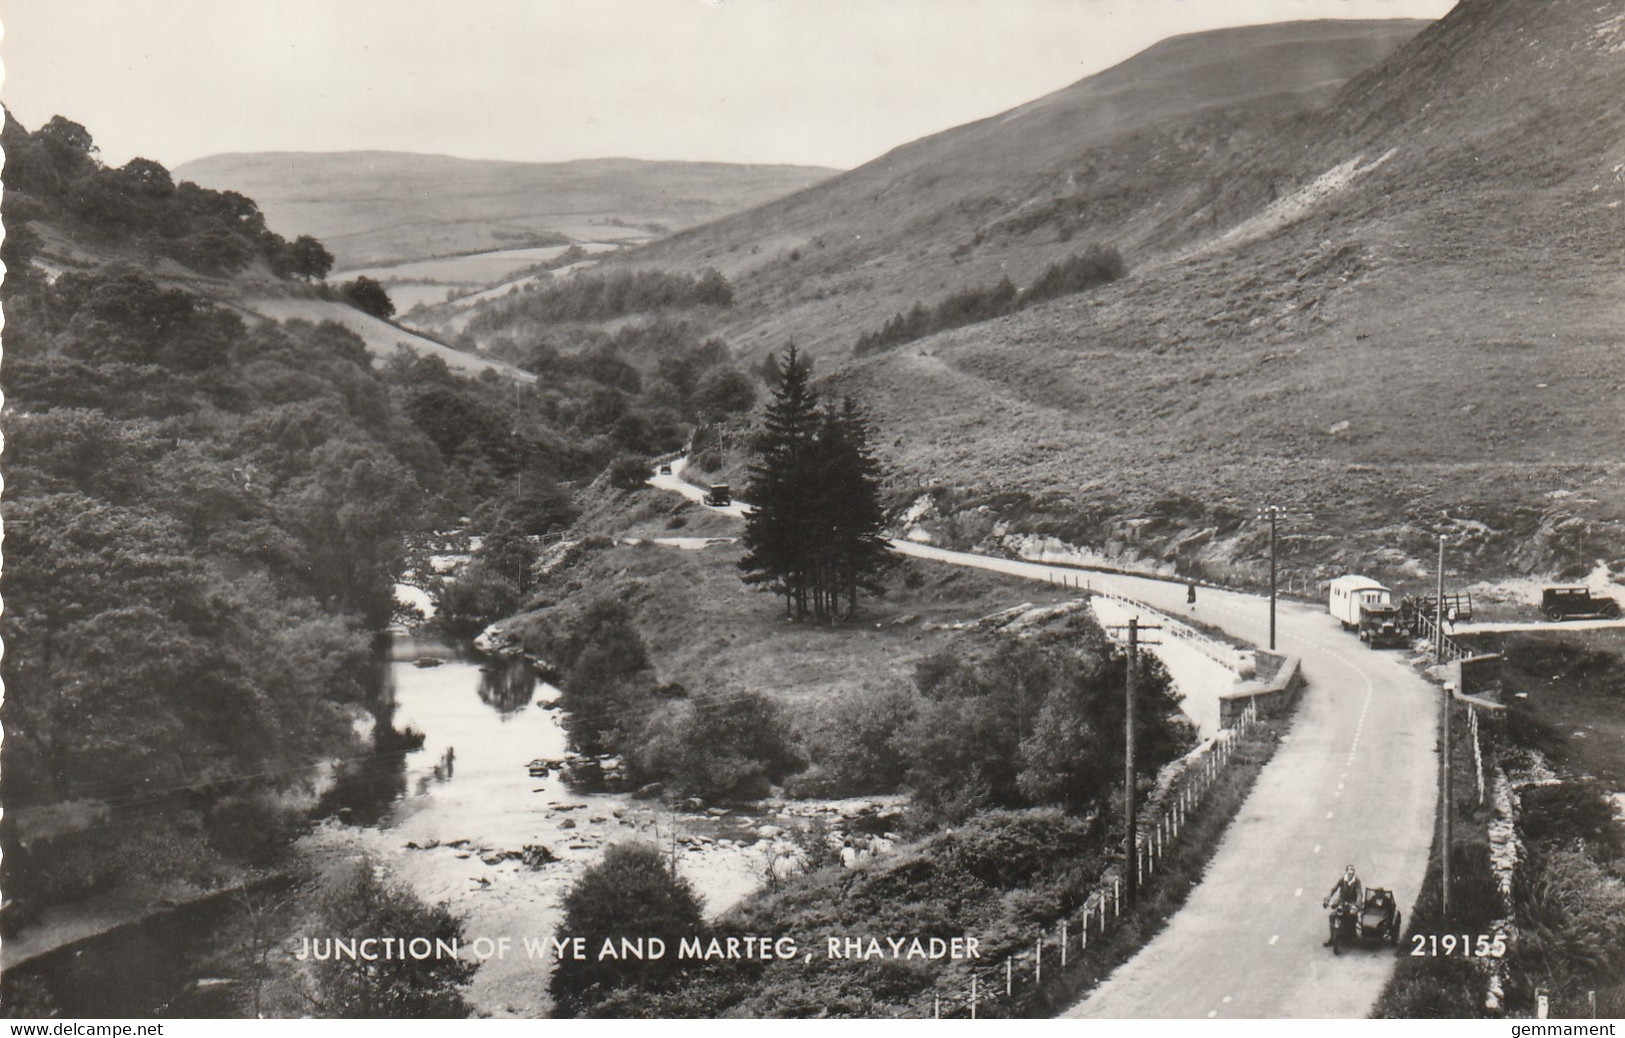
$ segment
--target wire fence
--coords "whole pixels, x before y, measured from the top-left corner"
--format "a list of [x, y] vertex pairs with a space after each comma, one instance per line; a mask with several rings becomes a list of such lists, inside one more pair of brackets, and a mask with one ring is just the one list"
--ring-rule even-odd
[[[1112, 936], [1131, 911], [1125, 861], [1109, 868], [1084, 901], [1082, 908], [1034, 933], [1028, 946], [991, 965], [976, 967], [963, 977], [961, 992], [934, 994], [930, 1003], [897, 1015], [901, 1017], [975, 1018], [989, 1004], [1017, 999], [1042, 985], [1045, 969], [1065, 969], [1072, 959]], [[1165, 769], [1139, 809], [1138, 850], [1133, 867], [1137, 885], [1142, 891], [1153, 883], [1196, 815], [1201, 812], [1215, 786], [1235, 760], [1238, 743], [1253, 733], [1258, 721], [1256, 709], [1251, 703], [1234, 724]]]

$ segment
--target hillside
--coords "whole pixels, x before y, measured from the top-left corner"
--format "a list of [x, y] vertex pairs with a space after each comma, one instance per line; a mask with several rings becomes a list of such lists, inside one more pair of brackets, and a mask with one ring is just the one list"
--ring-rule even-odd
[[808, 187], [835, 172], [824, 168], [603, 159], [556, 163], [499, 162], [392, 152], [280, 153], [216, 154], [176, 168], [175, 175], [207, 187], [239, 191], [257, 199], [271, 225], [286, 234], [310, 234], [323, 240], [341, 269], [442, 255], [612, 237], [645, 238], [657, 230], [689, 227]]
[[[735, 283], [736, 317], [724, 331], [738, 351], [758, 353], [791, 338], [821, 354], [820, 369], [881, 417], [899, 507], [931, 490], [922, 524], [935, 537], [1007, 550], [1014, 531], [1127, 550], [1188, 572], [1245, 582], [1261, 579], [1266, 539], [1251, 515], [1272, 500], [1307, 513], [1286, 529], [1283, 574], [1302, 583], [1356, 567], [1413, 588], [1428, 578], [1438, 531], [1451, 537], [1450, 565], [1463, 581], [1518, 573], [1575, 578], [1601, 561], [1625, 570], [1625, 492], [1620, 466], [1625, 384], [1620, 375], [1625, 179], [1625, 22], [1594, 4], [1470, 0], [1424, 31], [1389, 24], [1392, 52], [1334, 92], [1293, 64], [1257, 56], [1287, 32], [1326, 52], [1328, 24], [1373, 46], [1372, 29], [1318, 22], [1170, 40], [1093, 79], [1006, 115], [925, 140], [780, 203], [660, 242], [631, 256], [658, 265], [717, 264]], [[842, 367], [856, 337], [912, 304], [1007, 275], [1024, 287], [1042, 266], [1093, 241], [1118, 245], [1129, 261], [1129, 277], [1098, 290], [941, 334]], [[1300, 89], [1257, 95], [1239, 70], [1270, 69], [1273, 89], [1296, 67]], [[1069, 162], [1055, 126], [1102, 127], [1076, 136]], [[1128, 96], [1146, 118], [1124, 116]]]
[[1116, 244], [1134, 265], [1159, 248], [1223, 222], [1229, 214], [1216, 207], [1197, 224], [1167, 224], [1168, 206], [1199, 208], [1214, 202], [1221, 187], [1211, 168], [1260, 148], [1282, 118], [1324, 105], [1339, 85], [1383, 59], [1427, 24], [1417, 20], [1300, 22], [1207, 32], [1167, 40], [1112, 68], [1003, 114], [909, 143], [861, 167], [785, 199], [666, 239], [625, 258], [628, 263], [718, 268], [739, 287], [740, 319], [733, 327], [735, 346], [757, 351], [774, 348], [791, 336], [814, 353], [847, 352], [859, 335], [916, 301], [930, 301], [957, 287], [988, 285], [1004, 275], [1026, 285], [1046, 266], [1096, 240]]
[[[1239, 213], [1201, 243], [1142, 254], [1132, 277], [1100, 292], [929, 340], [848, 372], [845, 385], [878, 402], [906, 468], [919, 478], [951, 472], [954, 484], [1050, 496], [1018, 507], [1029, 524], [1089, 540], [1109, 533], [1103, 513], [1143, 517], [1149, 550], [1221, 577], [1257, 572], [1260, 532], [1244, 519], [1270, 500], [1314, 513], [1290, 532], [1288, 572], [1323, 577], [1352, 566], [1414, 583], [1428, 571], [1433, 530], [1451, 535], [1453, 565], [1470, 578], [1514, 571], [1576, 576], [1600, 560], [1625, 569], [1625, 493], [1621, 489], [1621, 239], [1625, 58], [1618, 23], [1584, 2], [1528, 6], [1479, 0], [1464, 5], [1345, 89], [1327, 113], [1290, 124], [1265, 147], [1211, 172], [1217, 208]], [[1201, 225], [1205, 206], [1168, 197], [1165, 224]]]

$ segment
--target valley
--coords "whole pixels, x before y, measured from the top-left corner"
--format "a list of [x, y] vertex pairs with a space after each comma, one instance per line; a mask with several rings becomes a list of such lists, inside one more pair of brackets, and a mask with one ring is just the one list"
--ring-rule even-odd
[[[1561, 585], [1625, 603], [1625, 29], [1595, 0], [1464, 0], [1440, 20], [1302, 21], [1181, 35], [1017, 108], [899, 145], [857, 168], [656, 161], [493, 162], [395, 151], [255, 152], [110, 167], [78, 123], [5, 124], [7, 482], [4, 992], [9, 1012], [497, 1017], [1525, 1018], [1547, 986], [1565, 1015], [1625, 1006], [1620, 684], [1623, 620], [1541, 618], [1542, 592]], [[468, 956], [395, 974], [278, 954], [306, 937], [382, 926], [474, 937], [753, 935], [819, 948], [836, 933], [976, 939], [987, 957], [613, 964]], [[1358, 572], [1405, 596], [1471, 594], [1472, 618], [1370, 650], [1327, 609], [1332, 579]], [[1391, 895], [1404, 923], [1377, 942], [1340, 945], [1314, 899], [1347, 863]], [[1456, 959], [1394, 951], [1457, 926], [1511, 951]], [[171, 965], [94, 972], [172, 941], [186, 949]]]

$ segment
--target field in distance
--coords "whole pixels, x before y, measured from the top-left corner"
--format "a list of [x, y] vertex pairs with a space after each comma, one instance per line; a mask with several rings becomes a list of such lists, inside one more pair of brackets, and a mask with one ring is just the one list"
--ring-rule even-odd
[[210, 188], [238, 191], [257, 200], [271, 227], [286, 236], [313, 234], [331, 251], [340, 270], [425, 258], [534, 246], [648, 237], [692, 226], [781, 197], [825, 179], [836, 171], [814, 167], [601, 159], [556, 163], [500, 162], [394, 152], [274, 153], [217, 154], [180, 165], [174, 175]]

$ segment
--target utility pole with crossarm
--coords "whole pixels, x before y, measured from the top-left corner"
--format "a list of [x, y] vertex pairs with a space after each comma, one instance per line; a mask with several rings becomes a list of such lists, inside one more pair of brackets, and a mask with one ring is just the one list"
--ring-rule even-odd
[[[1138, 649], [1141, 644], [1159, 644], [1139, 641], [1139, 632], [1149, 630], [1162, 630], [1159, 625], [1140, 626], [1138, 617], [1131, 617], [1126, 624], [1127, 638], [1127, 667], [1125, 689], [1125, 833], [1124, 884], [1130, 903], [1137, 896], [1139, 881], [1135, 754], [1135, 703], [1138, 681]], [[1113, 631], [1126, 628], [1112, 627]]]
[[1267, 519], [1270, 525], [1269, 616], [1269, 626], [1268, 649], [1276, 650], [1277, 612], [1277, 525], [1280, 520], [1286, 518], [1311, 518], [1310, 513], [1295, 511], [1271, 504], [1259, 507], [1255, 517], [1259, 520]]

